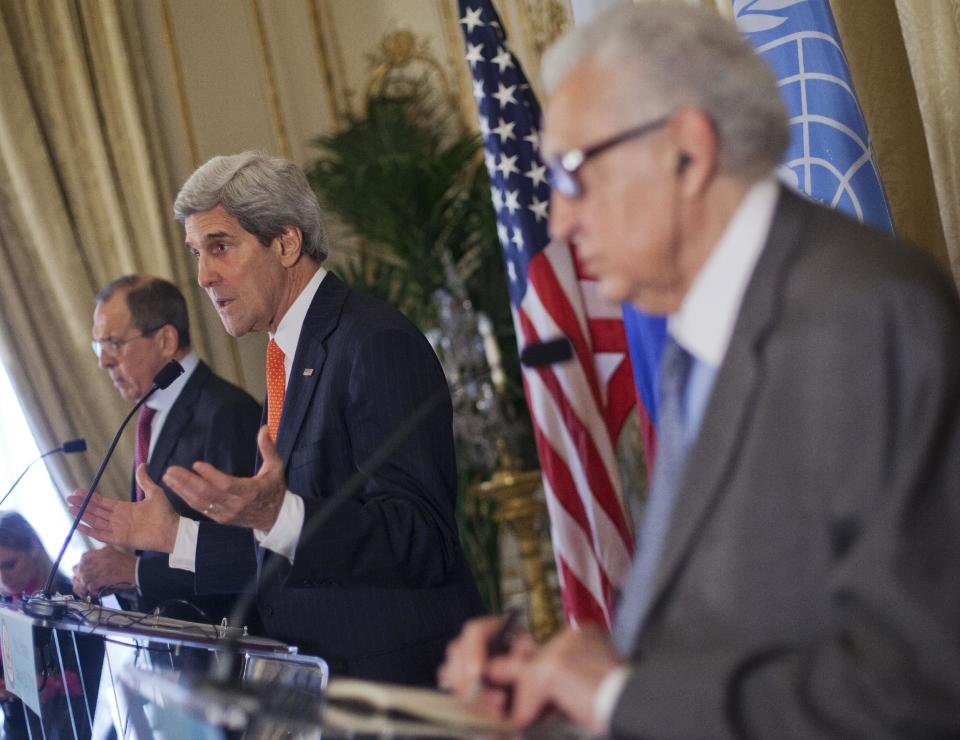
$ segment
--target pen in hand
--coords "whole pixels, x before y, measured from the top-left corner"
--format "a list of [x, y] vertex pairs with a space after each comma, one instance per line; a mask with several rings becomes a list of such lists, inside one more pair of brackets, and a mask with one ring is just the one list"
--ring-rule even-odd
[[[494, 657], [504, 655], [509, 652], [510, 644], [518, 623], [520, 615], [520, 609], [512, 608], [505, 611], [505, 617], [498, 629], [487, 641], [486, 650], [488, 659]], [[472, 686], [464, 698], [467, 703], [471, 703], [476, 700], [485, 685], [489, 685], [484, 677], [480, 676]]]
[[520, 616], [520, 610], [516, 607], [508, 609], [505, 613], [505, 618], [499, 628], [489, 639], [487, 645], [487, 657], [493, 657], [506, 654], [510, 648], [510, 644]]

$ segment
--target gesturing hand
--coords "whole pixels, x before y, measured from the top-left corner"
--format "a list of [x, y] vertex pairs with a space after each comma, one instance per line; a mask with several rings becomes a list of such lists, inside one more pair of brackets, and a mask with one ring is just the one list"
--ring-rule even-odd
[[255, 476], [247, 478], [228, 475], [207, 463], [200, 461], [194, 463], [191, 470], [178, 466], [171, 466], [164, 474], [163, 481], [190, 506], [216, 522], [265, 531], [272, 529], [280, 510], [286, 489], [282, 459], [269, 435], [267, 427], [263, 425], [258, 434], [258, 445], [263, 463]]
[[[137, 481], [144, 492], [144, 500], [134, 503], [116, 500], [94, 493], [78, 528], [81, 533], [105, 543], [121, 547], [171, 553], [175, 544], [179, 518], [163, 491], [147, 474], [145, 465], [141, 465], [136, 472]], [[76, 516], [87, 492], [83, 489], [78, 489], [66, 499], [72, 515]]]

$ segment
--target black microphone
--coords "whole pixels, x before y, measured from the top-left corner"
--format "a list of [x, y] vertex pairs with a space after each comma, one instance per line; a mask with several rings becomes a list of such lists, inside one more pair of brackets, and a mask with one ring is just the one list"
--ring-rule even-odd
[[24, 604], [24, 612], [33, 616], [59, 618], [65, 613], [65, 608], [50, 599], [53, 586], [60, 563], [110, 459], [125, 427], [134, 414], [150, 397], [155, 391], [167, 388], [184, 370], [176, 360], [171, 360], [155, 375], [151, 389], [138, 401], [124, 419], [116, 433], [88, 489], [85, 497], [65, 539], [57, 557], [53, 563], [47, 580], [41, 593], [30, 598]]
[[66, 441], [60, 446], [43, 453], [28, 464], [0, 500], [0, 506], [13, 491], [32, 466], [40, 460], [52, 454], [61, 453], [69, 454], [83, 452], [86, 450], [86, 440], [81, 438]]
[[523, 348], [520, 354], [520, 361], [523, 366], [532, 369], [544, 367], [570, 360], [573, 355], [572, 343], [567, 336], [562, 335], [555, 338], [532, 343]]

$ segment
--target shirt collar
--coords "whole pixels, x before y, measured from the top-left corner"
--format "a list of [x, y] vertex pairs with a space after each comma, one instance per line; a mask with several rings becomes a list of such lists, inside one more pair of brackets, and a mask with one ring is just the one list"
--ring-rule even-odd
[[166, 388], [155, 391], [146, 402], [147, 406], [161, 412], [166, 412], [173, 406], [189, 379], [199, 364], [199, 360], [196, 354], [191, 351], [179, 362], [184, 371]]
[[725, 355], [749, 280], [767, 239], [778, 197], [779, 188], [772, 176], [754, 184], [748, 191], [695, 279], [677, 312], [668, 317], [668, 330], [675, 340], [699, 361], [715, 368], [719, 367]]
[[321, 265], [291, 305], [278, 324], [276, 332], [270, 335], [283, 352], [288, 361], [292, 360], [299, 342], [302, 325], [315, 295], [327, 272]]

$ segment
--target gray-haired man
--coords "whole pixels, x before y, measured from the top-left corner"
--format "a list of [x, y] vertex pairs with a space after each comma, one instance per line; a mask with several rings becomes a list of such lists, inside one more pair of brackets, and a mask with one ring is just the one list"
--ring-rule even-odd
[[787, 141], [786, 119], [775, 80], [737, 31], [716, 14], [671, 3], [619, 7], [561, 40], [545, 60], [548, 93], [543, 148], [552, 175], [551, 233], [574, 242], [608, 298], [669, 316], [661, 389], [657, 467], [635, 558], [610, 638], [594, 629], [569, 629], [540, 649], [522, 635], [506, 657], [486, 659], [485, 645], [499, 621], [473, 621], [449, 649], [440, 682], [462, 694], [487, 681], [479, 700], [490, 713], [505, 713], [503, 686], [513, 688], [512, 718], [530, 723], [544, 707], [555, 706], [589, 729], [619, 737], [943, 737], [960, 735], [960, 308], [954, 286], [919, 252], [794, 195], [771, 177]]

